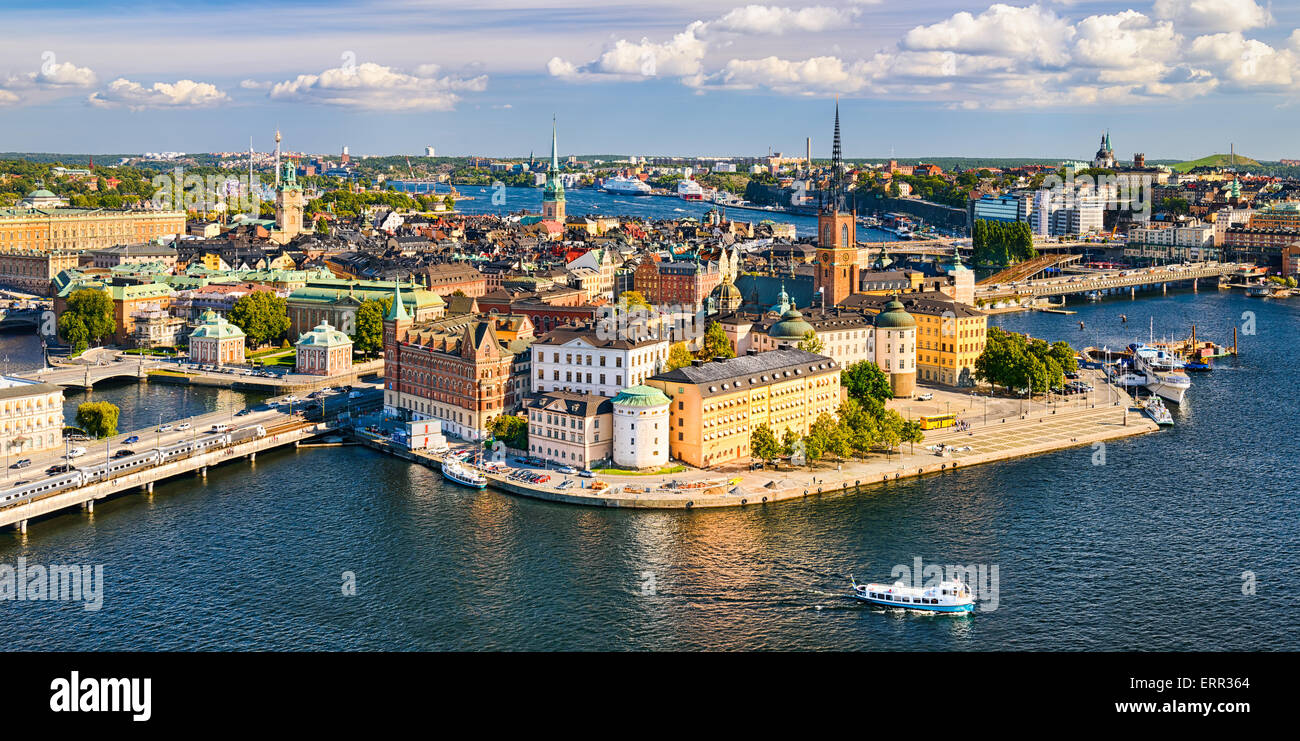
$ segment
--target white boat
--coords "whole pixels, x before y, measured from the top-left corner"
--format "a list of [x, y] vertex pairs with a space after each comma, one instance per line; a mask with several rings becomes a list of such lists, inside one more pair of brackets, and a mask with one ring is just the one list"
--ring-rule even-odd
[[1143, 412], [1159, 425], [1164, 426], [1173, 425], [1174, 421], [1170, 413], [1158, 396], [1153, 395], [1140, 404]]
[[1181, 403], [1185, 394], [1192, 384], [1190, 378], [1184, 371], [1184, 363], [1180, 358], [1162, 349], [1143, 344], [1134, 343], [1129, 346], [1133, 359], [1135, 369], [1147, 376], [1147, 388], [1153, 393], [1175, 403]]
[[679, 180], [676, 191], [678, 196], [684, 200], [704, 200], [706, 195], [704, 188], [698, 182], [688, 179]]
[[943, 581], [936, 586], [924, 587], [908, 586], [902, 580], [890, 585], [872, 583], [861, 585], [851, 578], [853, 592], [852, 597], [861, 601], [882, 606], [929, 612], [968, 613], [974, 611], [974, 602], [970, 587], [959, 581]]
[[617, 176], [606, 179], [602, 184], [602, 189], [606, 192], [618, 195], [651, 195], [652, 189], [649, 185], [637, 178], [622, 176]]
[[461, 485], [479, 489], [486, 488], [487, 478], [451, 459], [446, 459], [442, 465], [442, 475], [449, 480]]

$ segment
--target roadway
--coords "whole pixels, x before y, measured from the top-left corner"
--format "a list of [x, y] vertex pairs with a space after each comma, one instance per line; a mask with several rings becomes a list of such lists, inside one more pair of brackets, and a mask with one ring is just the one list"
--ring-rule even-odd
[[1099, 272], [1090, 274], [1059, 277], [976, 287], [976, 298], [988, 300], [1025, 296], [1042, 297], [1129, 287], [1145, 286], [1233, 274], [1246, 266], [1234, 263], [1190, 263], [1190, 264]]

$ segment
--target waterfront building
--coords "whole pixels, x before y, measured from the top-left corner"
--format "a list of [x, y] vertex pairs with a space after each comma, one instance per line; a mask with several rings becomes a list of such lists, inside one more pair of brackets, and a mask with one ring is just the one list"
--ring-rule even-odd
[[532, 343], [532, 375], [531, 390], [535, 393], [563, 391], [613, 397], [625, 388], [641, 384], [664, 367], [667, 361], [669, 341], [650, 331], [639, 332], [634, 329], [599, 329], [592, 323], [561, 326], [539, 337]]
[[185, 213], [181, 211], [159, 211], [59, 208], [0, 208], [0, 251], [29, 251], [46, 252], [60, 250], [84, 251], [106, 248], [121, 244], [137, 244], [169, 238], [185, 233]]
[[519, 386], [512, 374], [518, 366], [515, 361], [516, 351], [497, 338], [495, 320], [481, 321], [471, 317], [459, 325], [461, 334], [437, 321], [421, 322], [415, 320], [408, 311], [399, 286], [392, 285], [394, 299], [384, 321], [384, 351], [385, 363], [384, 394], [385, 414], [405, 420], [439, 419], [444, 433], [472, 441], [486, 439], [491, 421], [519, 404], [512, 391]]
[[178, 347], [185, 336], [186, 320], [173, 315], [168, 309], [150, 309], [136, 312], [133, 316], [133, 329], [130, 341], [131, 346], [138, 348]]
[[1256, 229], [1287, 229], [1300, 231], [1300, 202], [1286, 202], [1272, 205], [1263, 208], [1250, 214], [1247, 223], [1248, 227]]
[[60, 273], [78, 268], [81, 253], [74, 250], [53, 250], [49, 251], [0, 247], [0, 287], [41, 296], [50, 296], [53, 291], [53, 281]]
[[346, 373], [352, 366], [353, 340], [327, 323], [322, 323], [301, 336], [295, 343], [296, 353], [295, 371], [301, 374], [332, 376]]
[[134, 334], [136, 317], [154, 311], [168, 311], [174, 298], [174, 291], [168, 284], [155, 282], [143, 282], [125, 277], [111, 277], [107, 282], [81, 275], [78, 279], [70, 281], [59, 290], [54, 299], [54, 312], [61, 315], [67, 308], [67, 299], [74, 292], [85, 289], [102, 291], [108, 293], [113, 303], [115, 330], [110, 337], [110, 343], [121, 346], [128, 346]]
[[670, 407], [671, 401], [660, 389], [646, 385], [638, 385], [623, 390], [611, 400], [614, 431], [613, 461], [616, 466], [626, 469], [657, 469], [665, 465], [669, 457]]
[[531, 397], [525, 405], [528, 417], [529, 454], [557, 464], [585, 468], [610, 459], [614, 441], [611, 399], [597, 395], [561, 391], [541, 394]]
[[[906, 357], [897, 357], [892, 366], [896, 370], [902, 365], [913, 370], [918, 381], [951, 386], [974, 386], [974, 364], [986, 345], [988, 315], [943, 293], [926, 292], [895, 297], [905, 313], [913, 320], [910, 337], [907, 333], [906, 321], [899, 317], [887, 322], [894, 333], [894, 352], [898, 349], [899, 337], [906, 344], [914, 345], [915, 363], [910, 362]], [[857, 307], [866, 312], [877, 315], [877, 342], [880, 341], [880, 314], [886, 312], [893, 298], [871, 297], [860, 302]]]
[[0, 446], [8, 457], [22, 455], [55, 448], [62, 444], [63, 414], [63, 393], [60, 387], [47, 383], [9, 376], [0, 376]]
[[787, 428], [802, 437], [821, 413], [835, 415], [840, 403], [840, 366], [828, 357], [794, 349], [781, 349], [722, 360], [704, 361], [653, 376], [645, 384], [659, 389], [671, 399], [669, 446], [671, 456], [695, 467], [712, 467], [750, 456], [750, 436], [753, 428], [765, 423], [780, 438]]
[[1009, 223], [1025, 220], [1022, 205], [1022, 199], [1016, 196], [1008, 194], [985, 194], [973, 202], [973, 220], [980, 220]]
[[1223, 252], [1226, 258], [1236, 261], [1266, 263], [1276, 266], [1280, 264], [1282, 250], [1292, 245], [1300, 242], [1300, 228], [1259, 228], [1248, 226], [1232, 226], [1225, 231]]
[[189, 336], [189, 347], [188, 354], [190, 362], [209, 364], [244, 364], [246, 336], [239, 327], [231, 323], [224, 317], [209, 309], [203, 313], [199, 326]]

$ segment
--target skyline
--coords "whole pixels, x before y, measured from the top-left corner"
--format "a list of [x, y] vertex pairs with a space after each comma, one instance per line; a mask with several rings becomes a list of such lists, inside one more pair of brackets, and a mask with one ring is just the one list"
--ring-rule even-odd
[[[290, 151], [419, 154], [430, 144], [443, 156], [521, 156], [548, 148], [547, 118], [559, 115], [561, 152], [642, 155], [753, 155], [772, 150], [800, 156], [810, 135], [815, 158], [830, 156], [827, 118], [835, 93], [841, 95], [845, 157], [1087, 157], [1100, 131], [1112, 130], [1118, 157], [1144, 152], [1149, 159], [1192, 159], [1229, 149], [1260, 160], [1296, 157], [1289, 143], [1294, 80], [1300, 73], [1300, 9], [1262, 6], [1253, 0], [1155, 0], [1149, 3], [1049, 2], [1033, 4], [853, 2], [608, 4], [592, 9], [575, 2], [544, 9], [498, 0], [464, 8], [414, 0], [382, 0], [360, 4], [288, 2], [277, 7], [287, 23], [268, 24], [256, 5], [240, 2], [170, 5], [125, 15], [82, 2], [20, 3], [4, 12], [17, 39], [0, 52], [0, 119], [7, 151], [47, 152], [224, 151], [273, 149], [272, 133], [278, 126]], [[131, 35], [148, 43], [123, 43]]]

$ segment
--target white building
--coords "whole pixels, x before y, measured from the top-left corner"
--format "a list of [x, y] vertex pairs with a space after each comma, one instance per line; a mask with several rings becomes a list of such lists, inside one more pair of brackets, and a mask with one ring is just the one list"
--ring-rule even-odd
[[670, 432], [669, 409], [671, 401], [660, 389], [643, 385], [638, 385], [620, 392], [612, 401], [614, 434], [613, 459], [616, 466], [631, 469], [645, 469], [662, 467], [667, 463], [669, 456], [669, 436]]
[[667, 361], [669, 342], [656, 336], [645, 336], [637, 340], [622, 338], [629, 332], [596, 330], [592, 325], [568, 325], [554, 330], [536, 339], [532, 345], [531, 392], [536, 393], [563, 391], [613, 397], [625, 388], [638, 385], [662, 370]]
[[596, 271], [599, 275], [597, 283], [597, 295], [602, 295], [611, 300], [615, 299], [614, 292], [616, 270], [623, 260], [614, 250], [599, 248], [590, 250], [567, 264], [565, 269], [572, 271], [584, 268]]

